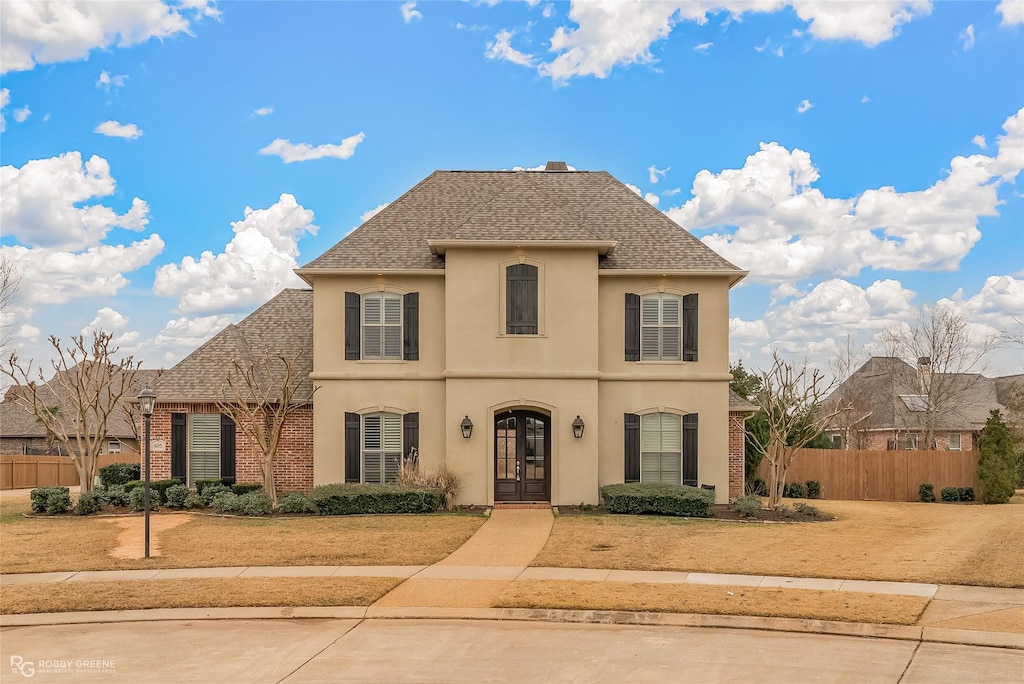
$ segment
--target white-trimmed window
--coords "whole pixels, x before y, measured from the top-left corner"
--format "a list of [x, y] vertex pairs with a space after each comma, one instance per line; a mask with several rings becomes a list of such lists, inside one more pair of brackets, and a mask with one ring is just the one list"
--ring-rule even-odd
[[362, 415], [362, 481], [366, 483], [382, 483], [397, 481], [402, 455], [403, 419], [401, 414], [381, 412]]
[[641, 296], [641, 321], [640, 340], [641, 360], [680, 360], [682, 327], [681, 322], [681, 296], [661, 293]]
[[917, 433], [908, 433], [906, 437], [905, 446], [905, 450], [918, 450], [918, 437]]
[[832, 434], [831, 437], [831, 449], [843, 449], [843, 440], [842, 435], [838, 434]]
[[948, 438], [948, 450], [955, 450], [959, 451], [962, 450], [962, 437], [961, 433], [949, 433]]
[[188, 477], [190, 486], [194, 486], [196, 480], [221, 478], [221, 414], [188, 414]]
[[116, 440], [109, 440], [107, 444], [107, 454], [120, 454], [122, 451], [122, 446], [120, 441]]
[[681, 415], [666, 413], [652, 413], [641, 416], [641, 459], [640, 476], [641, 482], [663, 482], [675, 484], [681, 484], [681, 454], [682, 450]]
[[403, 304], [402, 296], [394, 293], [386, 292], [377, 292], [362, 295], [362, 324], [361, 328], [362, 344], [362, 358], [373, 360], [401, 360], [403, 356], [402, 320]]

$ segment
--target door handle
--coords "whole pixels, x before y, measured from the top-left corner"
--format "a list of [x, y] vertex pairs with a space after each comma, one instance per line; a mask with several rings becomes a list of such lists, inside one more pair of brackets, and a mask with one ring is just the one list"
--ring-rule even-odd
[[520, 480], [520, 463], [518, 459], [516, 462], [516, 481], [519, 482]]

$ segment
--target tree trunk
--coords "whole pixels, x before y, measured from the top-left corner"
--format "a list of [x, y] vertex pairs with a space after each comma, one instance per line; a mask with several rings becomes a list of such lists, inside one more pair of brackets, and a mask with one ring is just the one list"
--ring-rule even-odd
[[274, 509], [278, 505], [276, 488], [273, 476], [273, 460], [265, 457], [262, 461], [262, 466], [264, 481], [264, 491], [270, 496]]

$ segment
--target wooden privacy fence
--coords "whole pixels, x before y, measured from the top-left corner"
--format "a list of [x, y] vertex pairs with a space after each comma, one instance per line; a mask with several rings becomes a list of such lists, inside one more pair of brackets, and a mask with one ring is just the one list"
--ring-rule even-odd
[[[76, 486], [80, 484], [79, 477], [71, 458], [66, 456], [0, 455], [0, 489], [6, 490], [11, 489], [33, 488], [41, 486]], [[99, 468], [117, 462], [138, 462], [139, 455], [129, 451], [128, 453], [102, 455], [98, 457]]]
[[[881, 451], [826, 449], [802, 449], [787, 474], [787, 482], [820, 481], [823, 499], [898, 501], [918, 501], [919, 486], [923, 483], [932, 483], [937, 499], [943, 487], [958, 486], [972, 486], [978, 493], [977, 465], [980, 453], [973, 451]], [[758, 477], [768, 480], [769, 463], [763, 459], [758, 470]]]

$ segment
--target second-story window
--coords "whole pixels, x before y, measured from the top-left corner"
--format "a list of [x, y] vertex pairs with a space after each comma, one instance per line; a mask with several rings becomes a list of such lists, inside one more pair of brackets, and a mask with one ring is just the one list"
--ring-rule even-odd
[[652, 294], [641, 297], [641, 327], [640, 336], [641, 360], [680, 360], [681, 334], [680, 297], [672, 294]]
[[506, 334], [538, 334], [538, 268], [530, 264], [514, 264], [506, 268]]
[[371, 360], [378, 359], [397, 360], [402, 358], [402, 296], [387, 291], [362, 295], [362, 358]]

